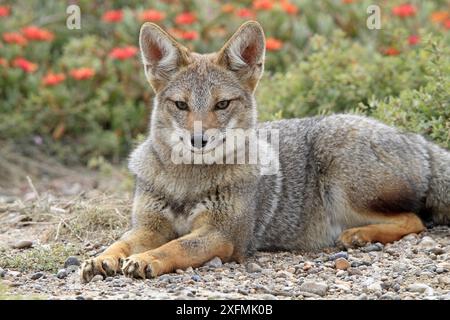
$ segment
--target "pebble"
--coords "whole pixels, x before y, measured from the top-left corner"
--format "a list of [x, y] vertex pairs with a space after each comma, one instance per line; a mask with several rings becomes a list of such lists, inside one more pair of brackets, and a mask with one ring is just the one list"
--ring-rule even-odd
[[336, 260], [340, 258], [347, 259], [348, 259], [348, 253], [344, 251], [342, 251], [337, 253], [336, 253], [330, 256], [329, 259], [330, 260]]
[[15, 243], [14, 243], [12, 247], [16, 249], [27, 249], [32, 247], [33, 243], [32, 241], [28, 240], [22, 240]]
[[367, 252], [381, 251], [383, 249], [383, 245], [380, 243], [376, 243], [374, 244], [370, 244], [362, 248], [362, 251]]
[[192, 275], [191, 278], [193, 281], [197, 282], [201, 280], [201, 277], [199, 275], [195, 274], [196, 275]]
[[262, 271], [262, 270], [261, 266], [255, 263], [251, 262], [252, 263], [248, 263], [246, 267], [247, 272], [252, 273], [258, 273]]
[[63, 279], [67, 277], [67, 273], [66, 269], [60, 269], [57, 273], [56, 275], [58, 277], [56, 278]]
[[35, 280], [36, 280], [43, 277], [44, 275], [44, 273], [42, 272], [35, 272], [37, 273], [33, 273], [30, 277], [30, 279]]
[[103, 276], [101, 275], [95, 275], [91, 280], [91, 282], [96, 282], [101, 281], [103, 280]]
[[67, 258], [64, 264], [65, 269], [66, 268], [70, 266], [80, 266], [81, 264], [78, 258], [74, 256], [71, 256]]
[[300, 286], [299, 290], [307, 292], [316, 294], [320, 296], [325, 296], [328, 290], [328, 286], [326, 283], [322, 282], [316, 282], [306, 281]]
[[350, 263], [344, 258], [337, 258], [335, 262], [335, 268], [339, 270], [348, 270], [346, 269], [350, 268]]
[[381, 282], [379, 281], [377, 281], [367, 286], [368, 291], [375, 292], [381, 292], [382, 290]]
[[421, 283], [412, 283], [414, 284], [410, 284], [407, 288], [408, 291], [413, 292], [424, 293], [427, 295], [433, 295], [434, 292], [432, 288], [425, 284]]
[[2, 268], [0, 268], [0, 278], [2, 278], [6, 275], [6, 271]]
[[205, 262], [205, 266], [211, 267], [213, 268], [217, 268], [222, 266], [223, 264], [220, 258], [218, 257], [216, 257], [214, 258], [206, 263]]
[[430, 250], [436, 247], [437, 245], [437, 243], [430, 237], [428, 236], [424, 236], [420, 242], [419, 241], [418, 247], [423, 250]]

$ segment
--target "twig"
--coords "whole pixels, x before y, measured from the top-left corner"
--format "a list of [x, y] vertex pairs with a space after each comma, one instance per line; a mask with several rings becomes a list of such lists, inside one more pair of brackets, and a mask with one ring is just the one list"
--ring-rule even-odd
[[39, 201], [41, 199], [39, 194], [32, 181], [30, 177], [28, 176], [26, 176], [26, 178], [28, 182], [28, 183], [32, 190], [35, 194]]
[[62, 220], [61, 220], [58, 225], [57, 228], [56, 234], [55, 237], [55, 239], [53, 240], [57, 241], [59, 237], [60, 231], [60, 229], [62, 225]]

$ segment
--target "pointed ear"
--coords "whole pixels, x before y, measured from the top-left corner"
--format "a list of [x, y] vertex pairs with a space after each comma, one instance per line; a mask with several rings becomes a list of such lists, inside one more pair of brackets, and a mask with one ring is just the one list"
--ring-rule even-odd
[[148, 80], [156, 92], [162, 89], [176, 72], [183, 66], [189, 64], [189, 50], [180, 44], [158, 26], [152, 23], [145, 23], [140, 30], [139, 43], [146, 76]]
[[254, 90], [263, 72], [265, 52], [265, 39], [263, 30], [259, 23], [255, 21], [249, 21], [242, 25], [218, 53], [217, 58], [217, 63], [222, 66], [235, 73], [242, 83], [252, 90]]

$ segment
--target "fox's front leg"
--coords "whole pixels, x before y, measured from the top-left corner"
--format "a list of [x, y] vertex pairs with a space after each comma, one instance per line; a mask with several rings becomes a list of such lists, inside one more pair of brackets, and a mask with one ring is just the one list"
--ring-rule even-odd
[[142, 252], [152, 248], [158, 247], [168, 241], [161, 233], [140, 228], [138, 229], [130, 230], [119, 240], [114, 243], [97, 257], [85, 261], [81, 267], [81, 277], [83, 282], [89, 282], [95, 275], [99, 274], [103, 276], [103, 277], [115, 275], [117, 273], [121, 272], [121, 267], [124, 259], [136, 252]]
[[95, 275], [99, 274], [104, 277], [114, 275], [121, 272], [123, 260], [133, 254], [143, 252], [160, 246], [175, 238], [176, 235], [170, 223], [165, 217], [164, 213], [161, 209], [167, 205], [158, 198], [149, 197], [148, 195], [136, 193], [135, 199], [133, 205], [133, 219], [135, 227], [123, 235], [122, 238], [114, 243], [101, 254], [95, 258], [87, 260], [82, 264], [81, 271], [81, 280], [88, 283]]
[[229, 239], [219, 231], [212, 227], [205, 226], [190, 233], [182, 237], [167, 243], [158, 248], [141, 253], [133, 255], [126, 259], [122, 270], [125, 276], [145, 279], [172, 272], [177, 269], [185, 269], [189, 267], [198, 267], [216, 256], [220, 258], [224, 261], [228, 261], [232, 257], [234, 250], [234, 246], [231, 240]]

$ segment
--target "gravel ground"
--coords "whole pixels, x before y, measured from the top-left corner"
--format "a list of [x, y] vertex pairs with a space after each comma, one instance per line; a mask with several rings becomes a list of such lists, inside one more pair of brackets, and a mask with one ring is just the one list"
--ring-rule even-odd
[[412, 234], [395, 243], [384, 246], [378, 243], [342, 252], [332, 248], [322, 252], [301, 254], [288, 252], [274, 253], [260, 252], [243, 264], [229, 263], [224, 264], [217, 258], [197, 269], [178, 270], [174, 273], [161, 276], [155, 279], [141, 280], [130, 279], [120, 276], [95, 281], [87, 284], [82, 284], [79, 279], [78, 260], [70, 258], [58, 273], [37, 272], [23, 273], [12, 270], [0, 270], [1, 282], [8, 287], [8, 293], [52, 299], [242, 299], [403, 299], [413, 299], [450, 300], [450, 231], [448, 227], [439, 226], [424, 232], [419, 235]]

